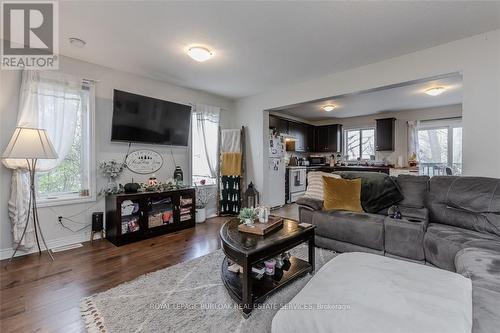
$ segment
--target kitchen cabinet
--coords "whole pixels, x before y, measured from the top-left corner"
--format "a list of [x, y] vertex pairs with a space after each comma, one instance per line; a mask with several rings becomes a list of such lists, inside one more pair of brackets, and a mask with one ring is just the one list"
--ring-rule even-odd
[[329, 152], [340, 152], [342, 147], [342, 125], [329, 125], [328, 128], [328, 144]]
[[383, 119], [377, 119], [376, 122], [375, 141], [375, 145], [376, 151], [394, 151], [395, 147], [395, 118], [385, 118]]
[[277, 131], [279, 124], [279, 118], [275, 116], [271, 115], [269, 115], [269, 128], [272, 129], [276, 129]]
[[289, 123], [287, 120], [280, 118], [278, 118], [278, 133], [283, 134], [289, 134]]
[[306, 133], [305, 124], [291, 121], [288, 124], [289, 131], [289, 135], [295, 138], [293, 142], [294, 146], [294, 151], [299, 152], [305, 152], [305, 139]]
[[297, 142], [296, 151], [305, 152], [307, 152], [307, 142], [306, 144], [307, 138], [307, 127], [308, 125], [303, 123], [299, 123], [298, 130], [298, 131], [296, 135]]
[[289, 134], [289, 121], [285, 119], [276, 116], [270, 115], [269, 116], [269, 128], [271, 128], [275, 129], [277, 133], [282, 134]]
[[316, 128], [316, 132], [315, 136], [316, 148], [315, 146], [317, 152], [337, 152], [341, 150], [342, 146], [342, 125], [327, 125], [325, 126], [320, 126]]
[[320, 126], [316, 128], [315, 139], [315, 144], [316, 152], [321, 152], [328, 151], [328, 126]]
[[287, 143], [287, 150], [299, 152], [332, 152], [332, 153], [341, 151], [342, 145], [342, 126], [337, 124], [333, 125], [319, 126], [315, 126], [295, 121], [291, 121], [274, 115], [269, 115], [269, 128], [275, 129], [277, 133], [289, 135], [296, 140]]
[[315, 140], [316, 130], [315, 126], [311, 125], [306, 125], [305, 145], [305, 148], [306, 152], [314, 152], [316, 151], [316, 147]]

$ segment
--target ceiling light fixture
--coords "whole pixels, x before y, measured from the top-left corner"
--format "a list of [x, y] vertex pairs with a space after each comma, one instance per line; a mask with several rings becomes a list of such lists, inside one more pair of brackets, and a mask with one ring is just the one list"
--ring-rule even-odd
[[204, 47], [196, 46], [194, 47], [190, 47], [187, 52], [188, 55], [194, 60], [199, 62], [203, 62], [210, 59], [212, 56], [213, 58], [213, 52], [206, 48]]
[[83, 40], [78, 38], [70, 37], [69, 40], [70, 44], [78, 48], [83, 48], [86, 44], [87, 43]]
[[325, 105], [327, 106], [323, 106], [322, 109], [327, 112], [333, 111], [336, 107], [335, 105]]
[[447, 89], [443, 87], [434, 87], [426, 90], [425, 91], [426, 94], [431, 96], [435, 96], [439, 95], [445, 91]]

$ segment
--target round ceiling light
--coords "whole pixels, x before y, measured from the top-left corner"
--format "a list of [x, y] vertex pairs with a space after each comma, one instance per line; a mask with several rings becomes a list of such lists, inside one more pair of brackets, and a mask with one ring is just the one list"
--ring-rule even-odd
[[426, 90], [425, 91], [426, 94], [431, 96], [435, 96], [439, 95], [445, 91], [447, 89], [444, 87], [439, 86], [441, 87], [436, 87], [430, 88]]
[[196, 46], [188, 49], [187, 54], [194, 60], [199, 62], [203, 62], [210, 59], [212, 56], [213, 58], [213, 52], [206, 48], [204, 47]]
[[326, 105], [322, 107], [323, 110], [327, 112], [333, 111], [336, 107], [335, 105]]
[[83, 48], [86, 44], [87, 43], [83, 40], [78, 38], [71, 37], [73, 38], [69, 38], [69, 43], [75, 47], [79, 48]]

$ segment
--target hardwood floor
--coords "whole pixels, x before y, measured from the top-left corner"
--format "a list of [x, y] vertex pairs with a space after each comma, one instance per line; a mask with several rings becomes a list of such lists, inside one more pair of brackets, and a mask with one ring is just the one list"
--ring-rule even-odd
[[84, 243], [84, 247], [55, 254], [56, 260], [50, 263], [48, 256], [35, 254], [17, 258], [10, 263], [6, 259], [0, 262], [0, 280], [1, 284], [0, 307], [0, 329], [1, 333], [12, 332], [84, 332], [84, 326], [80, 316], [79, 301], [83, 297], [107, 290], [146, 273], [151, 272], [194, 258], [204, 255], [220, 248], [219, 229], [228, 218], [213, 218], [202, 224], [198, 224], [193, 228], [119, 247], [115, 246], [104, 240]]

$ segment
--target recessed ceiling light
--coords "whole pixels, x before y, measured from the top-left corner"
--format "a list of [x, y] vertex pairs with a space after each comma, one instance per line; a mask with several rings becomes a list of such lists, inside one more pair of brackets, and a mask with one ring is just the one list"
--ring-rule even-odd
[[83, 40], [78, 38], [71, 37], [73, 38], [69, 38], [69, 40], [70, 44], [78, 48], [83, 48], [86, 44], [87, 43]]
[[326, 105], [322, 107], [323, 110], [327, 112], [333, 111], [336, 107], [335, 105]]
[[213, 57], [213, 52], [206, 48], [204, 47], [196, 46], [188, 49], [187, 54], [194, 60], [199, 62], [203, 62]]
[[444, 87], [434, 87], [426, 90], [425, 91], [426, 94], [431, 96], [435, 96], [439, 95], [445, 91], [447, 89]]

